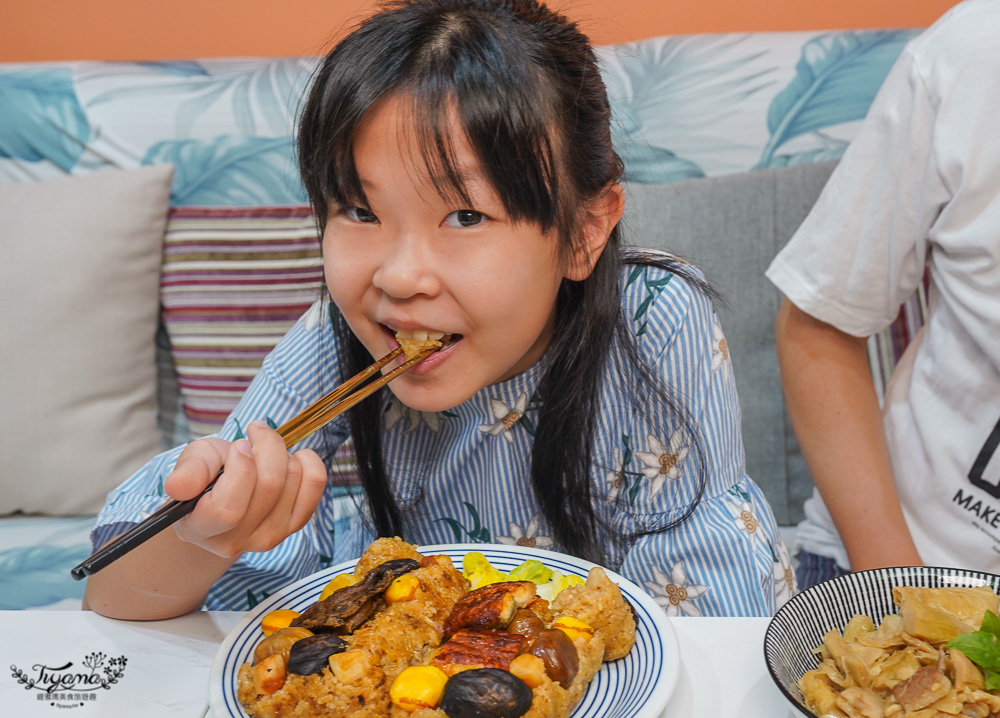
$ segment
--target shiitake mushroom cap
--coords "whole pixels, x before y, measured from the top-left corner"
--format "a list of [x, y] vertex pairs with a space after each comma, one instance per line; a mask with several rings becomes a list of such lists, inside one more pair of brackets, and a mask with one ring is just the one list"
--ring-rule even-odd
[[533, 700], [533, 693], [530, 687], [518, 677], [507, 671], [494, 668], [482, 668], [463, 671], [451, 677], [446, 684], [439, 707], [450, 718], [517, 718], [527, 712]]
[[340, 637], [334, 634], [317, 634], [300, 639], [292, 644], [289, 653], [286, 668], [287, 672], [302, 675], [308, 675], [321, 673], [324, 667], [328, 666], [328, 660], [331, 655], [343, 652], [348, 648], [347, 643]]

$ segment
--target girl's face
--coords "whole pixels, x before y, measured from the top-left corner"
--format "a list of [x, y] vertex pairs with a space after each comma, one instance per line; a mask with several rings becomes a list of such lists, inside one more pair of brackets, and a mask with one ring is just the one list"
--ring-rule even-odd
[[561, 266], [555, 232], [543, 233], [536, 224], [512, 223], [454, 119], [449, 123], [457, 161], [472, 201], [469, 206], [444, 200], [435, 189], [407, 123], [406, 98], [394, 97], [378, 105], [361, 124], [354, 143], [355, 163], [370, 207], [331, 208], [323, 239], [326, 280], [332, 297], [355, 333], [374, 357], [381, 357], [396, 346], [396, 330], [437, 331], [455, 336], [453, 342], [390, 383], [391, 390], [406, 406], [425, 411], [440, 411], [460, 404], [484, 387], [521, 373], [542, 358], [552, 335], [557, 291], [564, 277], [581, 278]]

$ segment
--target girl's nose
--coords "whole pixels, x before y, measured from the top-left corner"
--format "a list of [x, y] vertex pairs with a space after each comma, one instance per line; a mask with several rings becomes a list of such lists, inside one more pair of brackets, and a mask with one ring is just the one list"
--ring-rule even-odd
[[395, 298], [403, 299], [419, 295], [432, 296], [438, 292], [440, 285], [438, 271], [429, 243], [426, 238], [415, 232], [400, 232], [393, 241], [383, 245], [381, 258], [373, 277], [373, 283], [378, 289]]

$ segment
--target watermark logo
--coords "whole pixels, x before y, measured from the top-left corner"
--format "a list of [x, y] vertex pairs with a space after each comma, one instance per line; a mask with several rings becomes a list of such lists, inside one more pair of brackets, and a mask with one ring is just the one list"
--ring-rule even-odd
[[11, 665], [12, 675], [24, 689], [38, 691], [37, 700], [49, 702], [53, 706], [61, 708], [71, 708], [80, 707], [96, 700], [99, 690], [110, 690], [124, 675], [127, 660], [125, 656], [111, 657], [102, 652], [92, 652], [84, 657], [79, 666], [71, 661], [61, 665], [33, 664], [29, 670], [23, 670], [15, 665]]

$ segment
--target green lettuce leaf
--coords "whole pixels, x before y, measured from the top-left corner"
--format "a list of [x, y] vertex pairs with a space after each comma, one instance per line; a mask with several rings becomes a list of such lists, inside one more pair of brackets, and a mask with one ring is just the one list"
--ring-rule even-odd
[[974, 663], [982, 668], [987, 681], [987, 688], [991, 688], [989, 684], [991, 680], [1000, 688], [1000, 617], [991, 611], [986, 610], [980, 630], [960, 635], [950, 641], [946, 647], [959, 650]]
[[537, 560], [527, 560], [508, 573], [508, 580], [514, 581], [519, 580], [524, 580], [531, 581], [537, 584], [547, 583], [553, 577], [553, 571]]

